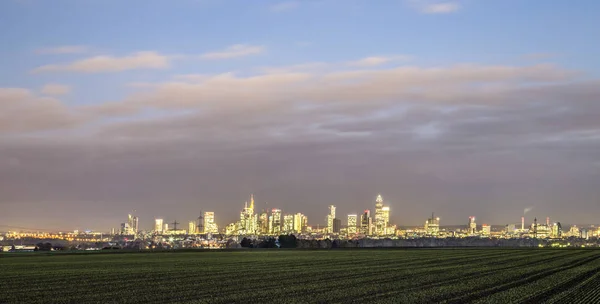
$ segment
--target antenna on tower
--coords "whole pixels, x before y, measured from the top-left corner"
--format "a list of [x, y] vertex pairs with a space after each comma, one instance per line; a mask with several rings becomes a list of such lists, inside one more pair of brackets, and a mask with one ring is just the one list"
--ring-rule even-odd
[[177, 229], [177, 225], [180, 224], [180, 223], [175, 220], [173, 223], [170, 224], [172, 224], [174, 228], [173, 229], [175, 232]]

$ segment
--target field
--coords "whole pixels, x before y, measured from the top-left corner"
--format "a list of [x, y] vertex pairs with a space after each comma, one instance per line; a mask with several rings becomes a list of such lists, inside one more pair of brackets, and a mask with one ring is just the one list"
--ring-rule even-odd
[[366, 249], [362, 250], [255, 250], [145, 253], [45, 254], [0, 254], [0, 303], [266, 303], [539, 303], [600, 303], [600, 250], [506, 249]]

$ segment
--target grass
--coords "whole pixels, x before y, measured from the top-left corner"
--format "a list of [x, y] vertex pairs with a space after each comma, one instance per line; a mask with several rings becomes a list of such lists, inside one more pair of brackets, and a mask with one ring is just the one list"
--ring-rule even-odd
[[362, 250], [258, 250], [104, 254], [0, 254], [0, 303], [269, 303], [544, 303], [591, 303], [600, 301], [600, 251], [581, 249], [556, 250], [552, 249], [366, 249]]

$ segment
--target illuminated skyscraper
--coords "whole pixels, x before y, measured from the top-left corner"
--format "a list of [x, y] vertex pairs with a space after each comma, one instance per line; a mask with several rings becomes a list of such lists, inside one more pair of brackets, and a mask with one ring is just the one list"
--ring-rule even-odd
[[162, 234], [163, 232], [163, 219], [155, 219], [154, 233], [155, 232], [157, 234]]
[[552, 227], [552, 232], [551, 236], [554, 238], [562, 238], [562, 228], [560, 222], [556, 222], [558, 223], [554, 223]]
[[436, 218], [432, 212], [432, 217], [425, 222], [425, 228], [424, 226], [427, 235], [430, 236], [438, 236], [439, 233], [440, 219], [439, 217]]
[[390, 209], [388, 206], [384, 206], [382, 209], [383, 227], [383, 231], [379, 234], [384, 235], [393, 234], [393, 232], [388, 231], [390, 227], [389, 222]]
[[386, 226], [384, 222], [383, 211], [383, 199], [381, 195], [378, 195], [376, 199], [375, 212], [375, 234], [380, 235], [384, 233], [384, 230]]
[[121, 226], [121, 234], [126, 235], [137, 235], [138, 231], [138, 218], [130, 214], [128, 214], [128, 220], [126, 223], [122, 223]]
[[286, 233], [290, 234], [294, 232], [294, 215], [290, 214], [286, 214], [283, 218], [283, 232]]
[[301, 213], [298, 213], [294, 215], [294, 231], [297, 233], [302, 233], [306, 232], [307, 221], [307, 217]]
[[239, 234], [256, 234], [257, 230], [257, 217], [254, 213], [254, 199], [253, 194], [251, 196], [250, 205], [246, 202], [243, 210], [240, 214]]
[[491, 226], [486, 224], [483, 224], [482, 226], [482, 230], [481, 232], [482, 236], [487, 236], [488, 238], [491, 234]]
[[352, 214], [348, 215], [347, 229], [348, 235], [355, 235], [357, 232], [357, 215], [355, 214]]
[[361, 216], [361, 233], [365, 234], [366, 235], [370, 235], [372, 232], [372, 219], [370, 215], [370, 210], [365, 210], [363, 214]]
[[127, 235], [136, 235], [138, 232], [138, 225], [139, 219], [131, 214], [128, 214], [128, 225], [125, 226], [128, 226]]
[[265, 211], [263, 211], [258, 217], [257, 225], [258, 227], [258, 233], [261, 234], [269, 234], [269, 226], [268, 213]]
[[477, 232], [476, 224], [474, 215], [469, 217], [469, 222], [467, 232], [468, 235], [475, 235]]
[[169, 228], [168, 223], [166, 223], [164, 224], [163, 233], [165, 234], [169, 232]]
[[189, 235], [196, 234], [196, 222], [194, 221], [190, 221], [188, 224], [188, 233]]
[[218, 228], [215, 221], [215, 216], [214, 212], [205, 212], [204, 215], [204, 233], [207, 234], [217, 234], [218, 232]]
[[327, 232], [330, 233], [334, 233], [334, 223], [336, 207], [334, 205], [330, 205], [329, 208], [330, 212], [327, 217]]
[[279, 209], [272, 209], [271, 211], [271, 215], [269, 218], [269, 233], [275, 235], [280, 234], [281, 232], [281, 210]]

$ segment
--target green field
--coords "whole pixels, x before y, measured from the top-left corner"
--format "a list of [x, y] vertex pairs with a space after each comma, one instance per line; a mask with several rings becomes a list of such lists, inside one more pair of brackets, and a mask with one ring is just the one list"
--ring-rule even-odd
[[504, 249], [366, 249], [362, 250], [257, 250], [103, 254], [0, 254], [0, 303], [265, 303], [519, 303], [600, 303], [600, 250]]

